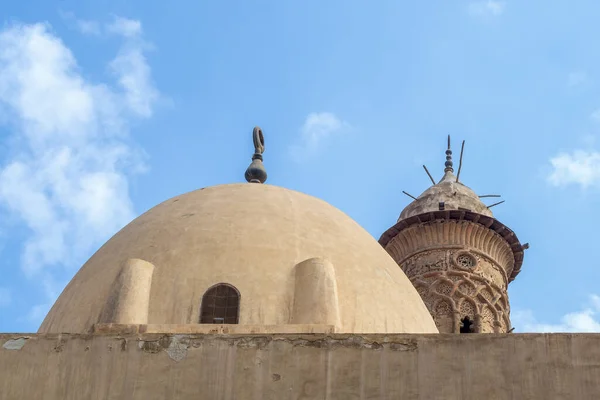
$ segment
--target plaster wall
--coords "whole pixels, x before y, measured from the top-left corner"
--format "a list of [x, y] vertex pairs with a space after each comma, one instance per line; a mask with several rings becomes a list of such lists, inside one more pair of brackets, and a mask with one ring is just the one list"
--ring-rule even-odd
[[148, 318], [150, 291], [154, 266], [150, 263], [137, 259], [129, 259], [124, 264], [120, 273], [117, 277], [114, 283], [109, 297], [99, 318], [100, 322], [110, 323], [147, 324]]
[[65, 400], [96, 399], [209, 399], [213, 400], [248, 399], [351, 399], [461, 399], [466, 400], [497, 399], [596, 399], [600, 391], [600, 334], [564, 334], [378, 335], [265, 334], [261, 335], [175, 335], [171, 334], [103, 335], [26, 335], [0, 334], [0, 400], [27, 399]]

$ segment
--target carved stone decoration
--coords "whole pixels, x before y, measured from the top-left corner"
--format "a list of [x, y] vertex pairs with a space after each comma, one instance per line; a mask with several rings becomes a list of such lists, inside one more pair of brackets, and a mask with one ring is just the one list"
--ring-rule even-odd
[[497, 233], [478, 223], [464, 220], [435, 220], [412, 225], [402, 230], [388, 242], [385, 248], [400, 266], [416, 288], [433, 317], [440, 333], [458, 333], [464, 331], [483, 333], [499, 333], [508, 332], [511, 328], [509, 303], [506, 289], [514, 266], [514, 257], [510, 246], [504, 238]]
[[468, 252], [458, 252], [454, 255], [453, 260], [456, 267], [463, 269], [470, 270], [475, 268], [477, 264], [477, 259], [472, 255]]
[[499, 333], [508, 331], [510, 323], [506, 317], [509, 313], [507, 296], [505, 291], [498, 286], [477, 275], [461, 271], [445, 271], [428, 273], [414, 277], [411, 280], [433, 317], [440, 332], [456, 332], [460, 330], [461, 321], [467, 316], [473, 323], [473, 332]]

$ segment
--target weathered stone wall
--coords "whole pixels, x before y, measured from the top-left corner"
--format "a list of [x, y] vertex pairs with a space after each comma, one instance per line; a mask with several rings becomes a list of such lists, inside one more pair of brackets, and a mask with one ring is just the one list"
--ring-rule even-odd
[[471, 328], [474, 332], [487, 333], [504, 333], [511, 329], [509, 303], [507, 294], [508, 278], [512, 272], [515, 263], [513, 253], [507, 241], [497, 233], [480, 224], [463, 220], [436, 220], [414, 225], [403, 230], [388, 242], [385, 248], [392, 257], [398, 263], [414, 285], [430, 312], [440, 332], [444, 333], [459, 332], [464, 318], [468, 317], [472, 324]]
[[106, 399], [157, 399], [264, 400], [278, 399], [396, 399], [411, 400], [459, 399], [464, 400], [501, 399], [594, 399], [600, 396], [600, 335], [587, 334], [571, 335], [512, 334], [498, 335], [295, 335], [291, 334], [253, 335], [180, 335], [160, 334], [126, 335], [0, 335], [0, 400], [31, 399], [59, 400]]

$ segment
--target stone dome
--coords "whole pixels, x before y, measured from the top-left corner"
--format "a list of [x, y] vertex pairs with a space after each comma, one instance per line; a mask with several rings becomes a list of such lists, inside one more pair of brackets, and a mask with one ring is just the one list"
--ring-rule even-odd
[[115, 282], [121, 282], [120, 290], [125, 292], [120, 301], [136, 304], [133, 309], [122, 311], [134, 321], [142, 314], [149, 324], [199, 324], [203, 295], [216, 284], [226, 283], [239, 294], [238, 325], [270, 326], [274, 325], [291, 327], [295, 324], [333, 324], [336, 332], [355, 333], [438, 333], [437, 329], [427, 309], [411, 283], [395, 262], [369, 233], [341, 211], [323, 201], [301, 193], [270, 185], [254, 184], [231, 184], [200, 189], [165, 201], [134, 220], [114, 236], [85, 263], [61, 294], [40, 327], [39, 333], [89, 333], [98, 322], [114, 322], [106, 315], [115, 315]]
[[440, 211], [440, 202], [444, 202], [444, 210], [460, 210], [469, 211], [486, 216], [493, 217], [493, 214], [487, 206], [482, 202], [477, 194], [471, 189], [460, 182], [456, 182], [456, 176], [450, 171], [446, 171], [440, 182], [430, 187], [426, 190], [415, 200], [408, 205], [401, 213], [398, 221], [404, 220], [413, 216], [436, 211]]

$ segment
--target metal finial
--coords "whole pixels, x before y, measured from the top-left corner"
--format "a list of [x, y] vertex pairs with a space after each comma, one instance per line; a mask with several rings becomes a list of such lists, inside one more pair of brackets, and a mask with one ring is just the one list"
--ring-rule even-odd
[[445, 153], [446, 155], [446, 159], [444, 172], [453, 172], [452, 152], [451, 148], [450, 139], [450, 135], [448, 135], [448, 145], [447, 149]]
[[463, 155], [465, 143], [465, 140], [462, 141], [460, 156], [459, 161], [459, 165], [458, 172], [456, 178], [456, 182], [459, 182], [460, 172], [461, 172]]
[[265, 151], [264, 138], [261, 128], [257, 126], [253, 130], [253, 140], [255, 149], [250, 166], [246, 169], [245, 176], [246, 180], [251, 183], [264, 183], [267, 178], [267, 174], [263, 164], [263, 160], [262, 153]]

